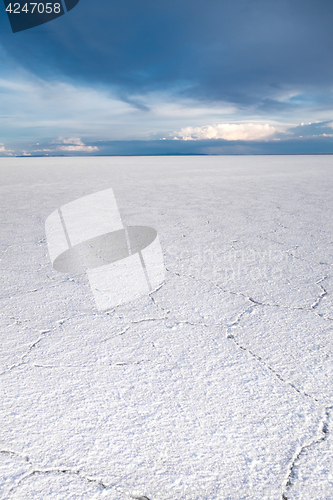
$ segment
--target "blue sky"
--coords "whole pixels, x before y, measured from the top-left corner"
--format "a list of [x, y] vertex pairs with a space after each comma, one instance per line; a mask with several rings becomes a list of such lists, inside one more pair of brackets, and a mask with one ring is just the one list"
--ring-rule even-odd
[[65, 15], [39, 27], [13, 34], [3, 6], [0, 13], [0, 155], [45, 154], [83, 155], [108, 154], [246, 154], [333, 153], [333, 2], [329, 0], [166, 0], [93, 0], [80, 0], [77, 6]]

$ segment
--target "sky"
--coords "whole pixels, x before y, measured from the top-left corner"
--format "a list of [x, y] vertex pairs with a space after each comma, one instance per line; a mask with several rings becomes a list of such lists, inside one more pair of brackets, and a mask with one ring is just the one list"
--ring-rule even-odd
[[42, 155], [258, 154], [306, 154], [333, 153], [333, 0], [121, 0], [80, 0], [75, 7], [64, 15], [43, 25], [12, 34], [4, 4], [0, 4], [0, 152], [1, 156]]

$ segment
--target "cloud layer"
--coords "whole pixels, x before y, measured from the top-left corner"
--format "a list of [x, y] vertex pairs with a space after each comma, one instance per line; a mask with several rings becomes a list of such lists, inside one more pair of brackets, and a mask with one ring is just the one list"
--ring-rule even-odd
[[59, 137], [57, 146], [54, 150], [64, 151], [77, 152], [81, 152], [92, 153], [98, 151], [99, 148], [96, 146], [88, 146], [83, 143], [80, 138], [74, 137], [72, 137], [67, 139], [60, 138]]
[[[223, 100], [247, 106], [254, 106], [263, 113], [273, 109], [292, 110], [296, 104], [289, 96], [315, 93], [317, 99], [326, 98], [323, 93], [331, 91], [333, 69], [330, 60], [333, 47], [332, 27], [333, 5], [326, 0], [279, 1], [265, 0], [231, 2], [224, 0], [169, 0], [165, 2], [150, 0], [119, 2], [115, 0], [100, 0], [93, 4], [81, 1], [72, 12], [34, 31], [39, 37], [27, 32], [18, 33], [15, 37], [1, 36], [2, 44], [9, 55], [26, 68], [41, 76], [61, 75], [89, 83], [100, 83], [119, 86], [120, 92], [127, 95], [186, 84], [188, 96], [209, 100]], [[3, 18], [1, 27], [5, 28], [7, 20]]]
[[211, 126], [195, 127], [187, 127], [180, 130], [173, 139], [193, 140], [212, 139], [224, 139], [230, 141], [244, 140], [249, 141], [258, 140], [270, 136], [276, 132], [276, 129], [268, 124], [260, 124], [247, 123], [243, 124], [219, 124]]
[[121, 2], [114, 0], [100, 0], [94, 3], [81, 1], [70, 13], [43, 26], [12, 35], [6, 15], [0, 16], [0, 135], [6, 151], [38, 151], [37, 143], [44, 145], [42, 149], [55, 148], [56, 137], [79, 139], [82, 143], [58, 143], [58, 150], [67, 153], [93, 154], [101, 150], [98, 142], [167, 140], [174, 137], [189, 142], [212, 140], [239, 141], [286, 141], [301, 134], [301, 122], [312, 125], [305, 130], [309, 137], [330, 137], [333, 114], [333, 94], [332, 89], [333, 67], [330, 63], [333, 49], [333, 3], [326, 0], [279, 0], [239, 0], [232, 2], [225, 0], [169, 0], [165, 2], [128, 0]]

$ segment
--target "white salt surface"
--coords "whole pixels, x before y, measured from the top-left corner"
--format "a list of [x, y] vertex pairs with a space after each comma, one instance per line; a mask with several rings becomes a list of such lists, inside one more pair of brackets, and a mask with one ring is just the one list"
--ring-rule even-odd
[[[333, 157], [327, 156], [260, 157], [5, 158], [0, 160], [1, 234], [1, 258], [2, 284], [0, 292], [1, 369], [1, 399], [0, 498], [12, 500], [118, 500], [136, 498], [155, 500], [316, 500], [333, 498], [333, 339]], [[164, 254], [166, 278], [162, 287], [132, 302], [103, 313], [96, 310], [87, 276], [61, 274], [51, 268], [45, 236], [45, 220], [53, 211], [75, 199], [112, 187], [124, 225], [156, 227]]]

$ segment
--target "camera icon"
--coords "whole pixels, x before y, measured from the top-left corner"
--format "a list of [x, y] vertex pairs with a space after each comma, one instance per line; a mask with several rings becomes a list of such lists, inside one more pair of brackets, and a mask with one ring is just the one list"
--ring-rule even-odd
[[49, 253], [52, 266], [56, 271], [66, 273], [87, 273], [88, 278], [97, 309], [103, 311], [128, 302], [147, 294], [163, 283], [165, 275], [162, 250], [156, 230], [146, 226], [123, 226], [115, 198], [112, 189], [107, 189], [78, 199], [63, 206], [54, 212], [46, 219], [45, 226]]

